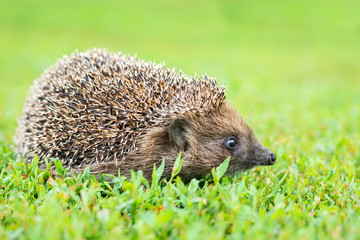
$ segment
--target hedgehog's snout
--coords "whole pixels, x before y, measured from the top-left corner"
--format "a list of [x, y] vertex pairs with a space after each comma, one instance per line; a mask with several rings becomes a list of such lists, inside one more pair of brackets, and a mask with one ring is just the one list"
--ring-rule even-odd
[[269, 165], [273, 165], [276, 161], [276, 155], [272, 152], [271, 151], [267, 158], [267, 164]]
[[260, 158], [261, 160], [260, 159], [260, 164], [258, 165], [269, 166], [274, 165], [276, 161], [276, 155], [271, 151], [264, 147], [265, 149], [265, 151], [264, 152]]
[[276, 155], [266, 147], [259, 143], [257, 143], [255, 148], [253, 150], [251, 155], [250, 155], [252, 159], [255, 159], [256, 165], [268, 166], [273, 165], [275, 164], [276, 160]]

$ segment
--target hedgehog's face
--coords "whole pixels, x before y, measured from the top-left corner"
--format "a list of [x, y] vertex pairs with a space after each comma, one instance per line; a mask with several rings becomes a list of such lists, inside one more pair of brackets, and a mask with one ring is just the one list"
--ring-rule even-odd
[[229, 172], [234, 172], [251, 168], [255, 166], [259, 166], [261, 165], [265, 166], [274, 164], [276, 160], [275, 154], [258, 142], [252, 131], [250, 133], [238, 132], [228, 137], [222, 138], [223, 144], [222, 148], [224, 152], [230, 156], [233, 161], [230, 162]]
[[184, 152], [184, 164], [190, 168], [193, 175], [198, 174], [200, 178], [205, 174], [210, 172], [211, 168], [218, 166], [229, 156], [231, 157], [228, 173], [232, 173], [254, 167], [260, 165], [274, 165], [276, 158], [275, 154], [259, 143], [253, 132], [234, 109], [225, 102], [219, 112], [205, 116], [186, 119], [176, 120], [170, 125], [170, 141], [180, 150]]

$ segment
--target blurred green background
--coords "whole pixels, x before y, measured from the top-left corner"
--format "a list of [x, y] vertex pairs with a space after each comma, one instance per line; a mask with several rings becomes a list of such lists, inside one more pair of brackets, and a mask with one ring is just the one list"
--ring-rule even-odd
[[115, 52], [119, 51], [146, 59], [165, 63], [169, 67], [174, 67], [189, 75], [206, 73], [217, 78], [220, 83], [226, 85], [229, 100], [241, 113], [262, 141], [276, 151], [286, 151], [291, 161], [301, 154], [311, 154], [319, 151], [330, 155], [338, 142], [346, 141], [346, 158], [360, 161], [355, 149], [359, 149], [360, 81], [360, 1], [345, 0], [341, 1], [326, 0], [266, 1], [212, 1], [67, 1], [3, 1], [0, 10], [0, 141], [10, 144], [29, 86], [48, 67], [54, 64], [58, 58], [77, 49], [81, 51], [97, 47], [104, 47]]

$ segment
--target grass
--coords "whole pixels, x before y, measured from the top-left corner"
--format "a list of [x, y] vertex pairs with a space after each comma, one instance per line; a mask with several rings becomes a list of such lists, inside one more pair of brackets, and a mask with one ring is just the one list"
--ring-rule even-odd
[[[358, 13], [359, 1], [276, 1], [131, 1], [115, 2], [107, 0], [100, 3], [96, 1], [67, 1], [57, 2], [35, 1], [7, 1], [0, 9], [0, 167], [0, 239], [49, 239], [148, 238], [229, 239], [247, 238], [256, 239], [272, 238], [287, 239], [360, 239], [360, 97], [360, 18]], [[34, 79], [64, 54], [68, 54], [76, 49], [85, 50], [94, 47], [106, 47], [113, 51], [135, 54], [148, 60], [166, 61], [167, 66], [179, 69], [188, 74], [207, 72], [227, 87], [228, 100], [237, 108], [262, 142], [277, 154], [278, 160], [273, 167], [261, 167], [218, 181], [216, 170], [213, 174], [214, 180], [194, 180], [186, 186], [176, 177], [170, 182], [163, 181], [149, 186], [138, 172], [129, 182], [115, 175], [111, 184], [103, 179], [97, 180], [86, 172], [78, 176], [68, 177], [55, 177], [51, 171], [38, 169], [35, 161], [29, 164], [16, 160], [16, 154], [12, 150], [12, 137], [29, 87]]]

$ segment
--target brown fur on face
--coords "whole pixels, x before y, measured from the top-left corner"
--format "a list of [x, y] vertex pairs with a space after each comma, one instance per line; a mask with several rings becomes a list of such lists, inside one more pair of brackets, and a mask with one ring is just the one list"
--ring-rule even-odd
[[[230, 106], [226, 101], [218, 112], [210, 112], [206, 115], [188, 114], [187, 116], [175, 119], [167, 126], [152, 129], [145, 134], [140, 141], [137, 151], [127, 157], [126, 161], [120, 164], [120, 169], [127, 169], [142, 170], [146, 178], [150, 179], [154, 163], [158, 167], [164, 157], [165, 161], [165, 169], [163, 177], [170, 177], [173, 164], [181, 150], [183, 159], [184, 159], [181, 172], [179, 174], [183, 181], [187, 182], [194, 178], [202, 178], [211, 172], [211, 168], [219, 166], [229, 155], [231, 157], [229, 166], [227, 172], [229, 174], [248, 169], [257, 165], [268, 165], [268, 155], [272, 153], [258, 142], [252, 130], [244, 121], [234, 108]], [[235, 137], [239, 142], [239, 149], [232, 151], [225, 146], [225, 142], [228, 137]], [[126, 171], [121, 173], [130, 176]]]

